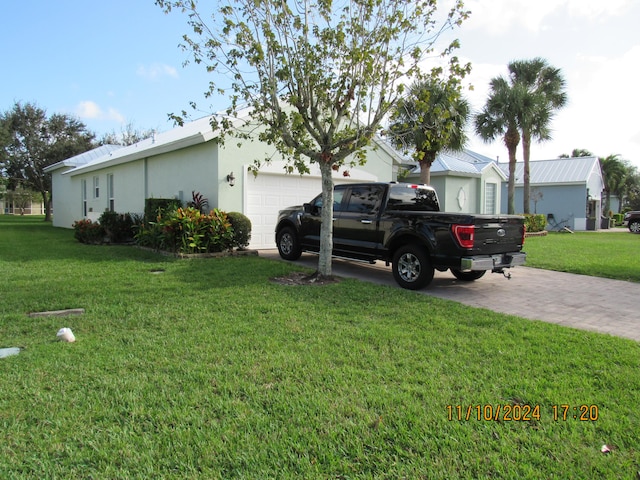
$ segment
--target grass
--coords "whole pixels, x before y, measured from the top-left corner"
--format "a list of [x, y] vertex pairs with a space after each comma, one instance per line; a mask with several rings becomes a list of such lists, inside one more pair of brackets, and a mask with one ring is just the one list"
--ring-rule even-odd
[[553, 232], [544, 237], [528, 237], [525, 242], [525, 250], [527, 254], [527, 266], [567, 272], [636, 282], [640, 282], [640, 235], [636, 235], [626, 231], [618, 232], [577, 232], [573, 234]]
[[[178, 261], [130, 247], [78, 245], [71, 231], [56, 229], [33, 219], [0, 216], [0, 269], [4, 279], [0, 297], [0, 347], [23, 346], [20, 355], [0, 359], [0, 478], [304, 478], [309, 479], [430, 478], [636, 478], [640, 465], [640, 377], [640, 343], [499, 314], [401, 290], [345, 279], [336, 285], [283, 287], [268, 280], [292, 270], [290, 264], [254, 257]], [[467, 421], [467, 406], [538, 405], [540, 418], [528, 421], [478, 420], [475, 408]], [[598, 420], [575, 421], [572, 409], [565, 420], [554, 420], [554, 405], [597, 405]], [[85, 307], [83, 316], [30, 318], [26, 312]], [[71, 344], [55, 342], [55, 333], [62, 326], [72, 327], [78, 342]], [[602, 444], [616, 446], [610, 454], [600, 453]]]

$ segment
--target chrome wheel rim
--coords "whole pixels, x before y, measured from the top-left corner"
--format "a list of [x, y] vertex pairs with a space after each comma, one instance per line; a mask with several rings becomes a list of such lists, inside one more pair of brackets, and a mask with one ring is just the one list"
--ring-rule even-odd
[[285, 254], [289, 254], [292, 252], [293, 246], [293, 240], [290, 234], [285, 234], [281, 237], [280, 242], [280, 247], [281, 251]]
[[400, 257], [397, 268], [399, 276], [406, 282], [415, 282], [419, 276], [421, 269], [421, 265], [419, 259], [414, 255], [410, 253], [406, 253]]

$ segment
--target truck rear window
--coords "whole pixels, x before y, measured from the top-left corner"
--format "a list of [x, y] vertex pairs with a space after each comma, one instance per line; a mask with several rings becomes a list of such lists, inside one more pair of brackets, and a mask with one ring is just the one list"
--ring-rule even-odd
[[428, 211], [439, 212], [439, 203], [436, 192], [433, 188], [422, 185], [404, 184], [399, 184], [391, 186], [387, 209], [388, 210]]

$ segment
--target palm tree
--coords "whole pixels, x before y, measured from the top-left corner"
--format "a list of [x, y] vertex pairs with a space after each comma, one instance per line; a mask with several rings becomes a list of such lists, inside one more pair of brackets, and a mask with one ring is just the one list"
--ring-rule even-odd
[[491, 90], [486, 103], [482, 110], [475, 118], [475, 131], [483, 141], [489, 143], [501, 136], [509, 154], [508, 203], [508, 213], [512, 215], [515, 211], [515, 177], [516, 155], [517, 148], [520, 142], [519, 123], [520, 106], [524, 92], [520, 85], [511, 85], [503, 76], [492, 78], [490, 84]]
[[605, 195], [605, 203], [604, 210], [607, 214], [610, 210], [610, 197], [611, 193], [617, 194], [621, 189], [627, 175], [627, 169], [623, 162], [619, 158], [619, 154], [599, 158], [600, 165], [603, 175]]
[[454, 82], [445, 82], [435, 77], [417, 81], [409, 88], [408, 95], [398, 103], [394, 109], [389, 130], [392, 141], [396, 147], [405, 151], [413, 149], [413, 157], [421, 167], [420, 182], [426, 184], [430, 184], [430, 168], [440, 151], [459, 151], [463, 149], [467, 141], [465, 129], [470, 113], [470, 104], [461, 94], [459, 84]]
[[555, 110], [562, 108], [567, 103], [566, 84], [560, 69], [551, 67], [546, 60], [538, 57], [531, 60], [523, 60], [513, 61], [508, 64], [509, 75], [512, 85], [518, 84], [523, 86], [526, 92], [522, 99], [521, 110], [519, 117], [519, 125], [522, 135], [523, 159], [524, 163], [523, 182], [524, 186], [523, 197], [523, 208], [525, 214], [530, 213], [530, 169], [529, 165], [530, 157], [531, 140], [545, 141], [551, 139], [551, 134], [549, 126]]

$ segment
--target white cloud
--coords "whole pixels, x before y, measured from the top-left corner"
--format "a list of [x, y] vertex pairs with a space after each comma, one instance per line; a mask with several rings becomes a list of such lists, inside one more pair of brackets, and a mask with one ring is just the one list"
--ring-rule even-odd
[[165, 64], [154, 63], [150, 65], [140, 65], [137, 70], [137, 75], [150, 80], [156, 80], [160, 77], [164, 76], [168, 76], [174, 78], [178, 78], [178, 72], [175, 68]]
[[98, 104], [92, 101], [82, 101], [77, 106], [75, 110], [75, 114], [82, 119], [99, 120], [109, 120], [123, 123], [125, 120], [124, 116], [115, 109], [110, 106], [105, 113]]
[[102, 112], [99, 106], [95, 102], [89, 101], [81, 101], [76, 108], [76, 115], [84, 119], [95, 119], [99, 118]]
[[605, 17], [621, 15], [632, 4], [633, 0], [608, 0], [604, 2], [600, 0], [501, 0], [467, 0], [464, 7], [472, 12], [469, 21], [464, 23], [465, 28], [482, 30], [492, 35], [502, 34], [509, 30], [522, 27], [531, 32], [536, 32], [546, 29], [545, 20], [553, 14], [561, 12], [568, 12], [571, 16], [593, 20], [601, 19]]
[[566, 0], [568, 10], [571, 15], [576, 16], [585, 17], [589, 19], [596, 19], [609, 16], [616, 16], [624, 13], [625, 9], [630, 6], [634, 0], [608, 0], [604, 1], [600, 0]]

